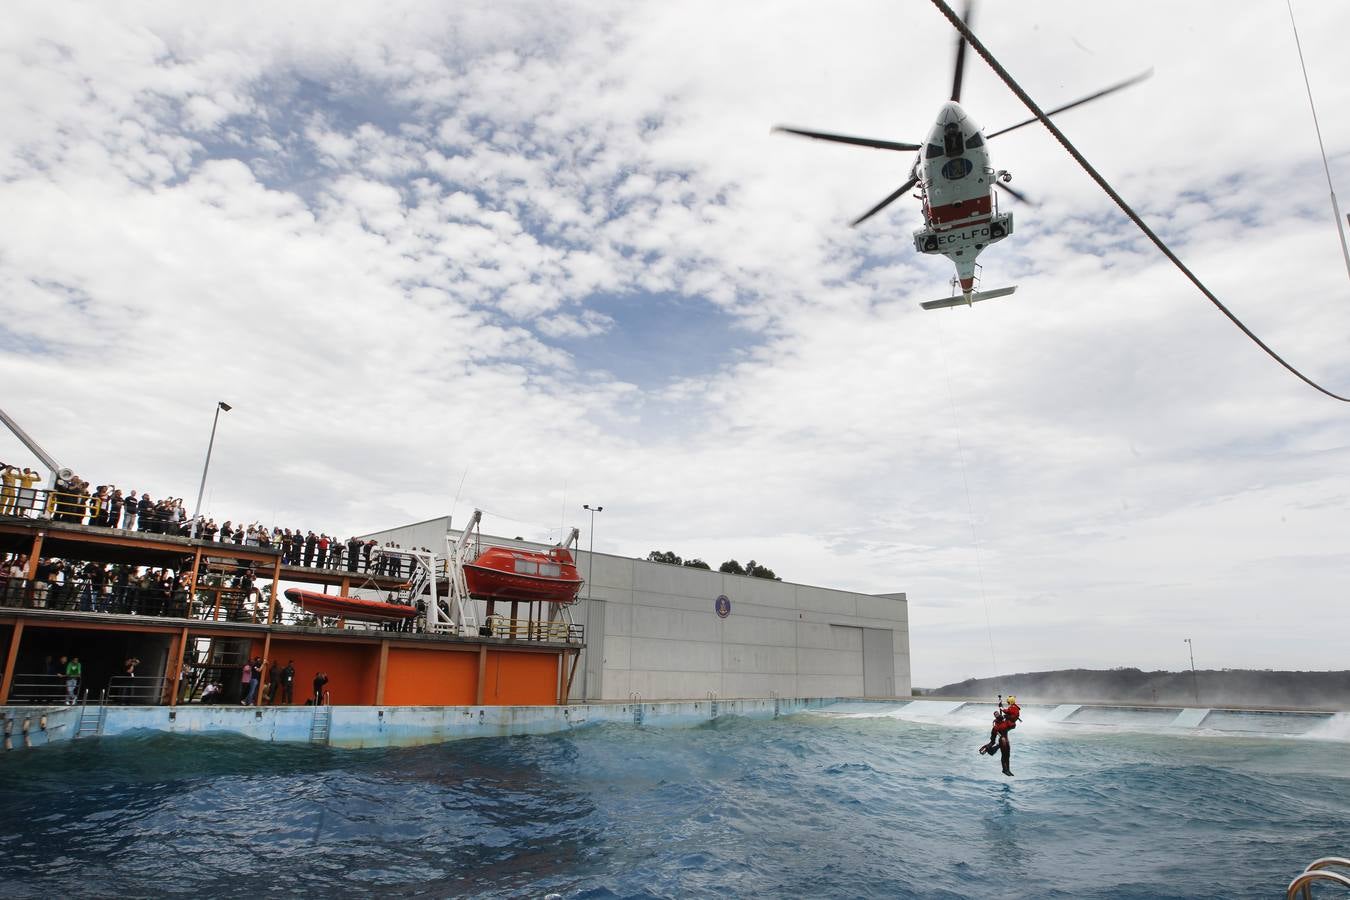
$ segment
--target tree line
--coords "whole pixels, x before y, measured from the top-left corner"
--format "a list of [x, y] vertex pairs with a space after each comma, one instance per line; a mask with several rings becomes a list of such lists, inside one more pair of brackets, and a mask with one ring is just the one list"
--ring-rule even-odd
[[[724, 573], [782, 581], [781, 577], [777, 576], [774, 571], [752, 559], [745, 566], [732, 559], [721, 563], [717, 571]], [[662, 551], [652, 550], [646, 557], [647, 561], [707, 570], [713, 569], [708, 563], [699, 558], [683, 559], [672, 551]]]

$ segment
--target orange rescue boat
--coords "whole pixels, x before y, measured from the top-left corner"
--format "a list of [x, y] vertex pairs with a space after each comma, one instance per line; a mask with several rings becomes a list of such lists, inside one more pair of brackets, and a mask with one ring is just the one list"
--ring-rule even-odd
[[285, 597], [315, 615], [325, 617], [337, 617], [361, 621], [399, 621], [413, 618], [418, 614], [415, 606], [389, 603], [382, 601], [332, 595], [314, 591], [291, 588], [284, 592]]
[[569, 604], [575, 602], [583, 581], [578, 572], [571, 552], [566, 547], [553, 547], [546, 552], [502, 547], [487, 547], [471, 562], [463, 563], [464, 576], [470, 595], [478, 599]]

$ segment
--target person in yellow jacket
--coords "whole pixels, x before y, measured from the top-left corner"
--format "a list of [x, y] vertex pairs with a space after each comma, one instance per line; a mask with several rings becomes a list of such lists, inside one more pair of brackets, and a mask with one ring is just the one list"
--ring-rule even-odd
[[41, 479], [39, 473], [32, 469], [25, 467], [19, 477], [21, 485], [18, 497], [17, 514], [23, 516], [28, 515], [27, 510], [36, 508], [36, 495], [34, 487]]
[[18, 485], [20, 481], [20, 474], [17, 467], [7, 464], [0, 464], [3, 468], [0, 477], [3, 483], [3, 488], [0, 492], [0, 515], [13, 515], [18, 495]]

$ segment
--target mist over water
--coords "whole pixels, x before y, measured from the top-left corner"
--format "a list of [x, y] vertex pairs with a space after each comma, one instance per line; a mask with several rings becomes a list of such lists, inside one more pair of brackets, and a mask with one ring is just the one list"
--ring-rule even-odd
[[777, 720], [726, 719], [685, 731], [609, 725], [549, 736], [475, 740], [406, 750], [346, 751], [259, 743], [237, 738], [160, 735], [91, 741], [0, 756], [0, 893], [6, 896], [420, 894], [430, 896], [699, 897], [703, 896], [948, 897], [1271, 897], [1315, 857], [1343, 851], [1350, 828], [1350, 747], [1329, 722], [1322, 738], [1224, 738], [1051, 725], [1032, 716], [1014, 733], [1013, 780], [974, 750], [987, 735], [988, 719], [979, 709], [952, 721], [905, 720], [902, 707], [860, 705]]

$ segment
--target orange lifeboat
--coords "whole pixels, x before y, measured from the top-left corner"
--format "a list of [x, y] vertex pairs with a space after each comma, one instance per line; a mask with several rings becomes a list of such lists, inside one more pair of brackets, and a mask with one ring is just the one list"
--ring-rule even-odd
[[475, 560], [463, 564], [464, 575], [470, 595], [478, 599], [569, 604], [575, 601], [583, 581], [578, 572], [571, 552], [564, 547], [554, 547], [546, 552], [502, 547], [487, 547]]
[[302, 589], [290, 588], [284, 592], [285, 597], [315, 615], [325, 617], [337, 617], [360, 621], [399, 621], [413, 618], [417, 613], [416, 606], [388, 603], [383, 601], [331, 595]]

